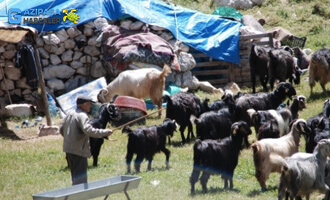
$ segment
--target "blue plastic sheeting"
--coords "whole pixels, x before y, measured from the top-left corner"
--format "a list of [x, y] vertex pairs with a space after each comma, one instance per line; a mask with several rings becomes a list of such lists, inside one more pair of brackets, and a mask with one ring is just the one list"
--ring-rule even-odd
[[[40, 31], [52, 31], [87, 23], [88, 22], [94, 20], [98, 17], [104, 17], [111, 20], [115, 20], [128, 14], [133, 17], [150, 25], [154, 25], [168, 29], [177, 39], [199, 51], [204, 53], [213, 58], [239, 64], [239, 47], [238, 43], [239, 37], [239, 29], [242, 23], [220, 18], [217, 16], [206, 14], [196, 11], [154, 0], [62, 0], [53, 1], [49, 0], [43, 0], [41, 4], [39, 0], [8, 0], [0, 2], [0, 19], [4, 22], [8, 22], [8, 15], [7, 11], [11, 8], [19, 8], [24, 14], [27, 9], [53, 9], [62, 11], [64, 9], [70, 10], [75, 8], [77, 15], [81, 17], [76, 24], [68, 20], [59, 24], [28, 24]], [[62, 18], [66, 15], [62, 13], [53, 17]]]

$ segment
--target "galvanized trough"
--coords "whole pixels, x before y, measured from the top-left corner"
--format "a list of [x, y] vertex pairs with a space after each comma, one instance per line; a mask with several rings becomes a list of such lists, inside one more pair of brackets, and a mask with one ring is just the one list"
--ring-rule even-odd
[[90, 199], [103, 196], [107, 199], [109, 195], [115, 193], [124, 192], [127, 198], [130, 199], [128, 195], [127, 191], [138, 187], [141, 177], [133, 176], [129, 176], [123, 175], [121, 176], [117, 176], [102, 180], [86, 183], [64, 188], [37, 194], [33, 194], [33, 200], [77, 200]]

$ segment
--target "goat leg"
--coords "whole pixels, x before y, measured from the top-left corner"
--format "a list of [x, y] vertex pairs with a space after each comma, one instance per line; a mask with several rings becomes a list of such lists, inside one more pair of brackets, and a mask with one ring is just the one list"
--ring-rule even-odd
[[128, 174], [131, 173], [131, 168], [130, 167], [133, 155], [134, 154], [129, 154], [129, 152], [126, 156], [126, 160], [127, 172]]
[[200, 184], [201, 182], [203, 192], [206, 193], [207, 193], [207, 183], [210, 176], [210, 173], [206, 171], [209, 169], [205, 169], [207, 170], [203, 171], [203, 173], [200, 179]]
[[180, 130], [182, 141], [183, 145], [184, 144], [186, 140], [185, 141], [184, 131], [186, 127], [184, 126], [180, 126]]
[[190, 177], [191, 190], [191, 194], [195, 194], [195, 184], [198, 180], [198, 178], [200, 174], [200, 171], [197, 166], [195, 169], [195, 165], [192, 172], [192, 173]]
[[152, 158], [148, 158], [148, 165], [147, 170], [150, 171], [151, 171], [152, 160], [154, 160]]
[[144, 158], [143, 155], [138, 154], [135, 160], [134, 166], [135, 168], [135, 170], [138, 174], [140, 171], [140, 166]]
[[166, 148], [165, 147], [160, 151], [164, 152], [165, 156], [166, 156], [166, 160], [165, 165], [166, 163], [166, 169], [169, 169], [169, 163], [170, 151]]

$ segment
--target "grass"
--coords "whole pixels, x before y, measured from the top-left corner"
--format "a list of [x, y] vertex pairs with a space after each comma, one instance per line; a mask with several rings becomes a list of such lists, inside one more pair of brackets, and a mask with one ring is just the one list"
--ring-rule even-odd
[[[158, 154], [154, 157], [153, 168], [150, 172], [146, 171], [147, 163], [143, 162], [141, 168], [141, 173], [134, 175], [142, 177], [139, 187], [128, 192], [132, 199], [196, 199], [252, 199], [257, 200], [276, 199], [279, 174], [272, 174], [267, 183], [270, 190], [261, 194], [259, 185], [254, 176], [254, 168], [251, 149], [244, 149], [241, 153], [234, 177], [234, 190], [223, 190], [223, 182], [220, 176], [211, 176], [208, 185], [209, 192], [206, 194], [202, 194], [200, 183], [196, 182], [196, 195], [191, 197], [189, 179], [192, 170], [193, 158], [192, 148], [193, 142], [184, 145], [180, 145], [181, 138], [178, 131], [172, 139], [172, 145], [167, 145], [171, 152], [170, 163], [171, 169], [165, 170], [165, 156], [162, 154]], [[28, 128], [15, 128], [15, 126], [19, 126], [23, 119], [16, 118], [6, 119], [5, 123], [8, 128], [7, 132], [14, 133], [21, 138], [33, 138], [35, 139], [23, 139], [15, 138], [1, 131], [0, 140], [0, 199], [12, 199], [19, 200], [32, 199], [31, 195], [51, 190], [71, 186], [70, 173], [66, 166], [65, 155], [62, 151], [62, 136], [49, 136], [34, 138], [38, 132], [36, 127]], [[92, 167], [92, 159], [89, 160], [88, 177], [89, 181], [94, 181], [120, 175], [126, 174], [125, 158], [126, 152], [127, 136], [118, 131], [110, 137], [117, 141], [106, 141], [102, 148], [99, 160], [99, 165], [96, 169]], [[324, 100], [329, 98], [329, 92], [322, 95], [321, 88], [318, 84], [315, 89], [315, 95], [309, 97], [309, 86], [305, 75], [301, 84], [295, 87], [299, 96], [301, 94], [307, 96], [307, 108], [300, 113], [300, 117], [306, 119], [321, 112]], [[157, 119], [156, 116], [151, 116], [146, 120], [148, 125], [153, 125], [160, 124], [163, 119]], [[196, 94], [202, 99], [207, 96], [212, 100], [219, 98], [215, 95], [211, 95], [198, 90]], [[113, 199], [125, 199], [123, 192], [109, 196]], [[61, 123], [61, 118], [53, 118], [53, 124], [57, 125]], [[321, 199], [323, 195], [317, 193], [312, 196], [312, 199]], [[249, 139], [251, 143], [255, 140], [254, 132]], [[299, 150], [304, 151], [304, 139], [302, 139], [302, 144]], [[251, 92], [250, 88], [242, 88], [242, 91]], [[160, 182], [156, 186], [151, 183], [156, 180]], [[261, 90], [260, 85], [257, 90]], [[163, 118], [165, 113], [163, 110]]]

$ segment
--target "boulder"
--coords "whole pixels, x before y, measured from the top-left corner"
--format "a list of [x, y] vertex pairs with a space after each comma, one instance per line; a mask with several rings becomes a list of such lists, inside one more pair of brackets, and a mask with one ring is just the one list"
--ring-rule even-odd
[[53, 33], [51, 34], [49, 34], [42, 37], [45, 43], [51, 45], [57, 45], [62, 41]]
[[68, 79], [75, 73], [75, 70], [67, 65], [63, 64], [62, 65], [54, 66], [45, 67], [44, 70], [44, 78], [48, 80], [49, 79], [53, 78]]
[[5, 75], [8, 79], [15, 80], [19, 80], [21, 76], [21, 70], [18, 68], [11, 66], [13, 67], [9, 67], [7, 65], [4, 69], [5, 73]]
[[50, 61], [52, 65], [57, 65], [61, 63], [62, 62], [60, 58], [56, 55], [55, 54], [51, 54], [50, 57]]
[[33, 106], [30, 104], [11, 104], [13, 105], [8, 105], [5, 107], [6, 113], [9, 116], [17, 117], [21, 117], [32, 116], [33, 114]]
[[90, 71], [90, 75], [94, 78], [98, 78], [106, 75], [107, 74], [104, 68], [103, 67], [102, 62], [100, 61], [96, 61], [94, 65], [93, 64]]
[[68, 62], [72, 61], [73, 50], [72, 52], [72, 50], [68, 50], [66, 51], [62, 54], [61, 58], [63, 62]]
[[65, 85], [64, 85], [63, 81], [55, 78], [51, 79], [50, 78], [47, 82], [47, 86], [50, 88], [56, 90], [54, 91], [58, 90], [62, 90], [65, 89]]
[[101, 53], [100, 52], [95, 46], [87, 46], [85, 47], [84, 48], [84, 53], [85, 53], [91, 56], [97, 56]]
[[69, 37], [69, 36], [65, 30], [63, 29], [60, 30], [55, 33], [55, 34], [60, 40], [62, 42], [66, 41]]

